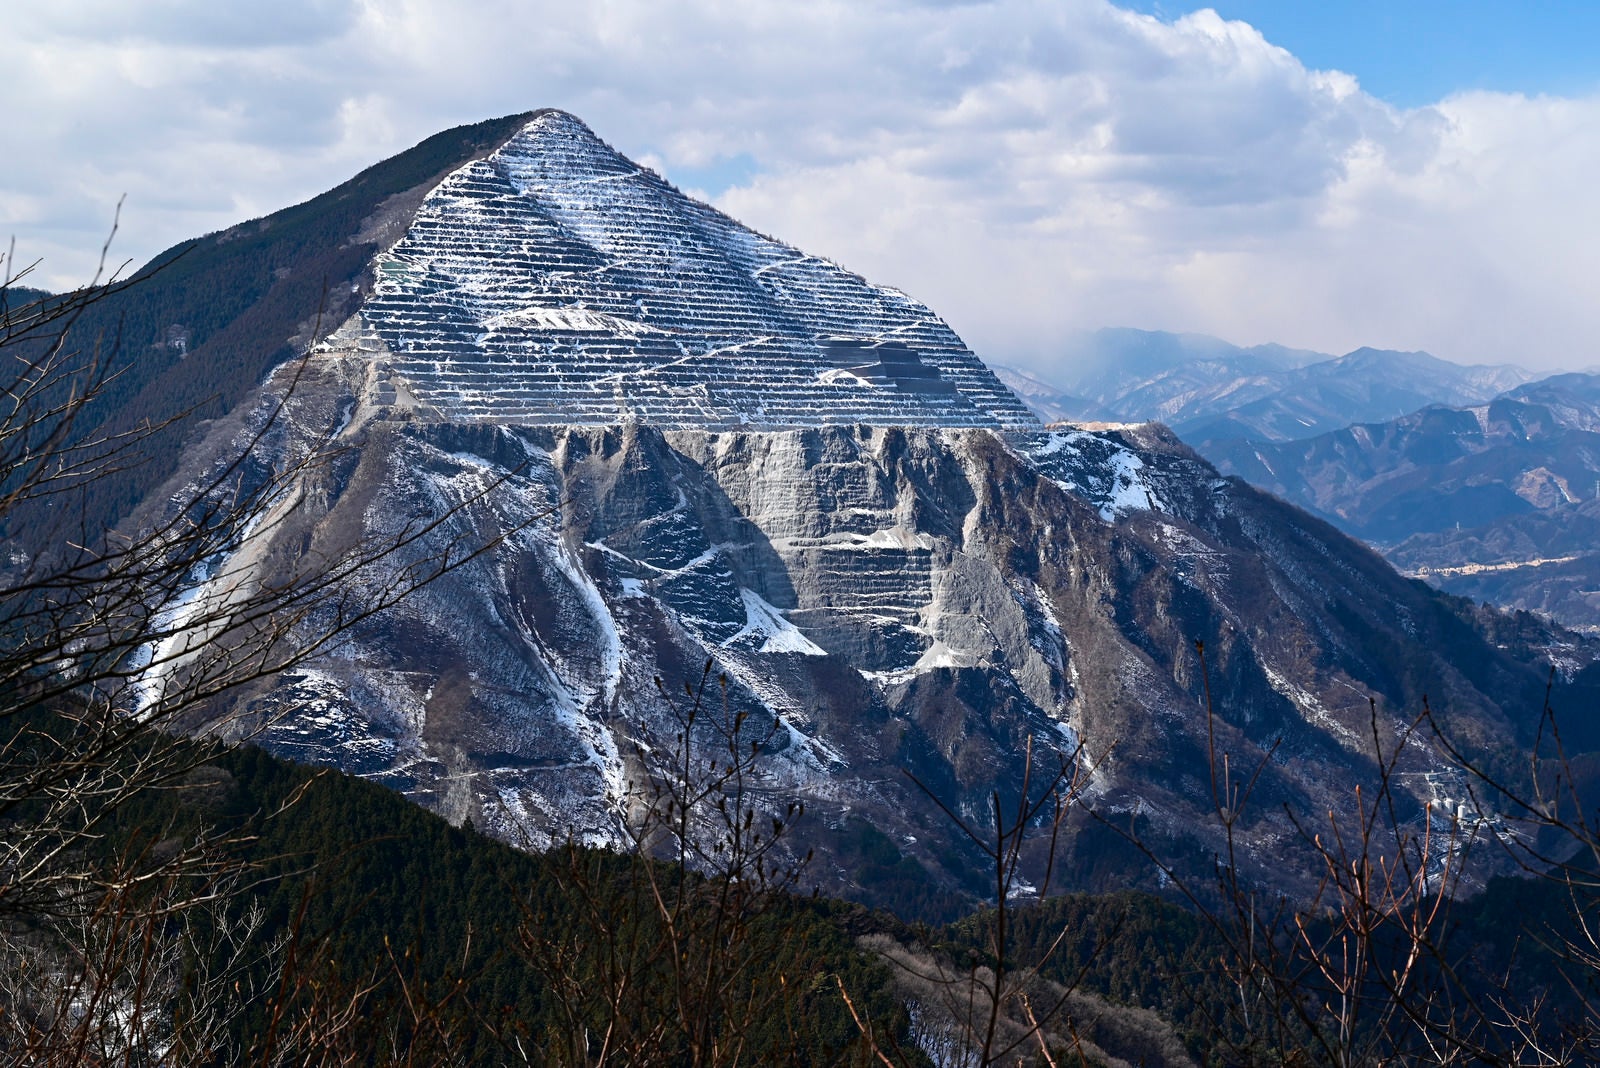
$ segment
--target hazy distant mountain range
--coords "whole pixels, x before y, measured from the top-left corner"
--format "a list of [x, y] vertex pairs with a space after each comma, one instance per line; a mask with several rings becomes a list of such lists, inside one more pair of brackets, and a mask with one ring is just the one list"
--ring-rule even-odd
[[1401, 416], [1430, 404], [1466, 405], [1487, 400], [1536, 377], [1529, 371], [1508, 365], [1464, 367], [1423, 353], [1364, 348], [1339, 356], [1267, 344], [1243, 349], [1213, 337], [1116, 328], [1081, 334], [1069, 339], [1054, 369], [1040, 375], [997, 366], [997, 374], [1045, 418], [1072, 421], [1163, 422], [1189, 443], [1229, 438], [1282, 441], [1311, 437], [1359, 422], [1372, 422]]
[[1380, 547], [1397, 567], [1420, 574], [1446, 590], [1508, 607], [1540, 610], [1570, 626], [1600, 631], [1600, 457], [1600, 374], [1564, 374], [1520, 387], [1487, 403], [1455, 408], [1435, 406], [1383, 423], [1357, 425], [1307, 440], [1290, 442], [1209, 442], [1200, 448], [1217, 466], [1301, 505]]
[[1463, 367], [1422, 354], [1364, 349], [1339, 357], [1269, 345], [1243, 349], [1206, 336], [1116, 329], [1076, 337], [1055, 383], [1004, 368], [999, 375], [1047, 421], [1164, 421], [1222, 472], [1240, 477], [1312, 512], [1380, 549], [1395, 565], [1448, 591], [1510, 608], [1538, 610], [1571, 627], [1600, 632], [1600, 374], [1566, 373], [1535, 381], [1524, 369], [1509, 366]]
[[1479, 527], [1508, 517], [1553, 509], [1593, 497], [1600, 474], [1600, 375], [1567, 374], [1523, 386], [1488, 402], [1458, 407], [1434, 405], [1386, 422], [1365, 422], [1297, 441], [1213, 441], [1196, 443], [1219, 467], [1312, 510], [1368, 541], [1391, 546], [1415, 534]]

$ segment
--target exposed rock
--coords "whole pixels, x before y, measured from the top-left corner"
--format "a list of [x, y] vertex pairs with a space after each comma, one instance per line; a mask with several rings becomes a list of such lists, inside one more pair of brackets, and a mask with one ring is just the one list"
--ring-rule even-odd
[[[358, 631], [351, 643], [244, 702], [265, 713], [291, 700], [295, 711], [279, 721], [233, 720], [230, 730], [261, 729], [270, 748], [378, 779], [455, 818], [537, 847], [567, 835], [611, 842], [653, 759], [680, 730], [669, 695], [713, 661], [712, 714], [748, 712], [767, 749], [760, 785], [776, 809], [795, 796], [809, 804], [798, 841], [819, 848], [821, 882], [872, 897], [829, 861], [851, 819], [866, 819], [943, 884], [975, 890], [960, 835], [906, 776], [908, 771], [952, 809], [983, 819], [991, 793], [1017, 790], [1029, 736], [1040, 768], [1079, 761], [1101, 818], [1130, 819], [1194, 869], [1218, 850], [1202, 671], [1193, 643], [1204, 640], [1216, 713], [1214, 741], [1235, 769], [1262, 766], [1245, 843], [1263, 878], [1288, 889], [1300, 878], [1278, 861], [1295, 839], [1280, 806], [1317, 814], [1349, 803], [1348, 787], [1372, 775], [1371, 695], [1386, 746], [1417, 710], [1423, 693], [1475, 750], [1510, 756], [1530, 735], [1542, 677], [1512, 653], [1492, 648], [1440, 599], [1325, 525], [1217, 473], [1159, 427], [1004, 434], [982, 429], [848, 426], [779, 431], [490, 425], [426, 419], [378, 402], [363, 358], [329, 353], [315, 361], [296, 390], [296, 418], [336, 423], [353, 391], [368, 390], [342, 434], [355, 450], [339, 483], [308, 487], [298, 523], [280, 536], [316, 548], [456, 511], [396, 567], [455, 545], [493, 547]], [[1155, 870], [1106, 862], [1107, 832], [1085, 817], [1067, 846], [1071, 885], [1155, 884]], [[1403, 765], [1402, 797], [1413, 820], [1440, 789], [1441, 757], [1421, 742]]]
[[522, 423], [607, 424], [634, 417], [661, 425], [782, 427], [854, 423], [1036, 427], [1037, 420], [930, 310], [898, 291], [877, 287], [829, 262], [758, 235], [614, 152], [572, 115], [546, 110], [496, 152], [451, 174], [423, 201], [405, 237], [377, 261], [377, 288], [362, 310], [366, 321], [393, 353], [392, 372], [451, 419]]
[[[1391, 748], [1426, 694], [1457, 741], [1510, 770], [1541, 708], [1543, 673], [1522, 648], [1499, 649], [1454, 605], [1324, 524], [1218, 473], [1158, 425], [1044, 431], [945, 325], [915, 301], [749, 232], [617, 156], [571, 117], [547, 111], [498, 149], [446, 176], [378, 267], [372, 295], [302, 366], [280, 371], [253, 416], [237, 412], [191, 452], [193, 472], [235, 453], [276, 394], [289, 396], [283, 417], [247, 459], [246, 472], [329, 440], [341, 450], [298, 482], [280, 520], [247, 540], [248, 564], [221, 569], [271, 583], [278, 571], [364, 542], [406, 542], [384, 565], [403, 582], [451, 560], [454, 566], [302, 668], [247, 692], [212, 727], [384, 782], [442, 813], [535, 848], [562, 838], [615, 842], [682, 732], [713, 756], [740, 715], [764, 752], [754, 786], [778, 812], [795, 797], [809, 805], [793, 843], [818, 849], [812, 879], [873, 900], [894, 896], [847, 863], [855, 828], [886, 836], [928, 884], [976, 895], [987, 889], [970, 847], [939, 805], [982, 826], [1022, 787], [1030, 737], [1036, 772], [1075, 767], [1093, 812], [1077, 810], [1063, 844], [1067, 886], [1158, 886], [1163, 873], [1108, 826], [1131, 824], [1176, 867], [1205, 877], [1223, 846], [1215, 807], [1234, 804], [1216, 773], [1256, 783], [1237, 839], [1252, 876], [1281, 891], [1305, 890], [1313, 868], [1286, 862], [1299, 838], [1284, 809], [1316, 815], [1351, 804], [1350, 787], [1373, 778], [1375, 743]], [[1401, 763], [1401, 818], [1421, 822], [1437, 796], [1463, 796], [1427, 739], [1417, 739]], [[685, 705], [709, 661], [711, 684], [691, 729]]]

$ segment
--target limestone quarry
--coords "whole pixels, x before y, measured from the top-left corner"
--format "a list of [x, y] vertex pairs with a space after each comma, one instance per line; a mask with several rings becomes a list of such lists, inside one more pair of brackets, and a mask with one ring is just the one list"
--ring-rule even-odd
[[[849, 861], [853, 829], [868, 824], [942, 886], [972, 887], [961, 835], [928, 798], [976, 817], [1020, 786], [1028, 738], [1039, 769], [1078, 768], [1085, 802], [1062, 849], [1068, 886], [1157, 885], [1162, 874], [1111, 828], [1132, 828], [1188, 870], [1206, 872], [1219, 845], [1211, 769], [1219, 751], [1260, 774], [1243, 850], [1259, 877], [1288, 889], [1300, 878], [1279, 862], [1296, 837], [1283, 812], [1337, 808], [1428, 697], [1459, 738], [1487, 753], [1511, 753], [1532, 732], [1543, 673], [1525, 648], [1496, 647], [1467, 614], [1321, 522], [1217, 472], [1159, 426], [1045, 428], [934, 313], [911, 298], [753, 232], [618, 155], [573, 116], [541, 111], [499, 147], [448, 172], [392, 230], [340, 325], [191, 448], [192, 472], [271, 424], [254, 464], [324, 448], [331, 458], [305, 475], [291, 516], [255, 537], [262, 582], [288, 561], [442, 519], [406, 550], [420, 559], [470, 545], [477, 554], [297, 670], [243, 692], [212, 729], [377, 780], [450, 817], [536, 849], [566, 838], [613, 843], [681, 727], [682, 704], [711, 664], [705, 699], [717, 715], [746, 714], [762, 750], [756, 787], [777, 811], [794, 798], [807, 803], [794, 843], [818, 851], [809, 879], [872, 900]], [[1407, 820], [1427, 821], [1442, 756], [1420, 739], [1405, 758]]]

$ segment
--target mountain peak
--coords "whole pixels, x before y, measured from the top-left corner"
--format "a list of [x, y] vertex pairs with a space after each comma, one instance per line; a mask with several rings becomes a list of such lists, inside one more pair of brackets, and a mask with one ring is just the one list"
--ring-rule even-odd
[[569, 112], [555, 108], [544, 108], [534, 111], [530, 120], [523, 128], [523, 132], [533, 132], [596, 143], [602, 143], [592, 129], [579, 117]]
[[846, 423], [1034, 429], [1039, 423], [942, 320], [911, 298], [760, 235], [678, 190], [614, 150], [577, 117], [552, 109], [540, 111], [494, 153], [456, 169], [426, 197], [403, 238], [377, 261], [377, 283], [361, 314], [394, 359], [388, 368], [397, 383], [444, 419], [521, 424], [606, 424], [635, 420], [676, 427], [803, 427]]
[[553, 181], [586, 180], [602, 175], [624, 175], [639, 172], [640, 168], [609, 145], [578, 117], [558, 109], [541, 109], [491, 157], [519, 184], [519, 190]]

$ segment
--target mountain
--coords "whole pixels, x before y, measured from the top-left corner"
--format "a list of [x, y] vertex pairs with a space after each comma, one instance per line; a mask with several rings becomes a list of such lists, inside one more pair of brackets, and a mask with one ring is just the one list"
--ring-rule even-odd
[[419, 208], [406, 235], [376, 262], [377, 286], [360, 315], [375, 339], [393, 355], [382, 370], [415, 389], [422, 402], [459, 421], [602, 425], [632, 418], [663, 425], [784, 427], [856, 422], [1031, 428], [1038, 421], [928, 308], [893, 290], [875, 286], [833, 264], [756, 235], [617, 154], [572, 116], [545, 112], [487, 159], [469, 164], [445, 179]]
[[1238, 374], [1268, 374], [1290, 370], [1330, 358], [1327, 354], [1270, 344], [1243, 348], [1208, 335], [1122, 328], [1106, 328], [1069, 334], [1063, 341], [1051, 378], [1069, 389], [1102, 399], [1117, 397], [1163, 375], [1200, 362], [1229, 367]]
[[[77, 421], [95, 427], [89, 437], [141, 436], [115, 479], [94, 480], [70, 508], [8, 510], [6, 525], [37, 540], [92, 540], [96, 533], [115, 526], [178, 469], [186, 440], [201, 425], [234, 409], [275, 368], [301, 354], [310, 340], [341, 322], [372, 288], [371, 259], [404, 231], [417, 204], [443, 177], [503, 142], [530, 118], [515, 115], [443, 131], [304, 203], [171, 247], [136, 272], [131, 285], [106, 287], [70, 321], [74, 345], [116, 369]], [[13, 289], [9, 295], [14, 307], [30, 295]]]
[[1591, 498], [1540, 510], [1504, 516], [1479, 527], [1415, 534], [1385, 552], [1395, 566], [1453, 594], [1513, 609], [1537, 612], [1575, 630], [1600, 635], [1600, 531], [1600, 500]]
[[1273, 443], [1229, 441], [1207, 443], [1202, 450], [1223, 471], [1240, 476], [1325, 517], [1348, 532], [1380, 546], [1394, 565], [1457, 594], [1515, 609], [1542, 611], [1566, 626], [1600, 632], [1600, 562], [1593, 551], [1595, 502], [1600, 489], [1600, 375], [1563, 374], [1521, 386], [1487, 403], [1460, 408], [1430, 407], [1387, 423], [1359, 425], [1304, 441]]
[[14, 308], [20, 307], [29, 303], [49, 298], [51, 294], [47, 291], [28, 287], [18, 284], [11, 284], [6, 286], [0, 296], [0, 301], [4, 301], [0, 307], [8, 306]]
[[1186, 440], [1199, 442], [1243, 436], [1266, 440], [1287, 440], [1303, 438], [1354, 423], [1407, 413], [1431, 403], [1459, 404], [1487, 399], [1528, 378], [1526, 373], [1511, 367], [1463, 367], [1420, 352], [1401, 352], [1365, 348], [1277, 375], [1263, 395], [1253, 397], [1247, 384], [1226, 385], [1186, 403], [1173, 428]]
[[1600, 479], [1600, 376], [1568, 374], [1527, 385], [1485, 404], [1456, 408], [1433, 406], [1385, 423], [1360, 424], [1306, 440], [1291, 442], [1211, 442], [1205, 452], [1224, 471], [1237, 475], [1327, 517], [1354, 535], [1378, 544], [1395, 544], [1413, 535], [1479, 527], [1509, 517], [1545, 510], [1591, 498]]
[[[377, 235], [340, 299], [337, 326], [189, 440], [142, 515], [159, 514], [184, 485], [237, 462], [241, 480], [327, 441], [328, 462], [307, 468], [275, 514], [195, 581], [203, 602], [370, 539], [404, 545], [386, 561], [398, 576], [456, 562], [406, 601], [360, 623], [343, 645], [239, 693], [209, 729], [384, 783], [437, 811], [521, 845], [620, 842], [683, 735], [705, 760], [753, 738], [761, 769], [747, 785], [779, 816], [796, 797], [808, 807], [795, 841], [818, 852], [812, 878], [863, 900], [889, 901], [906, 883], [976, 897], [988, 892], [972, 846], [943, 810], [979, 820], [1032, 774], [1076, 773], [1088, 808], [1073, 807], [1063, 842], [1067, 885], [1159, 888], [1163, 874], [1123, 836], [1129, 826], [1180, 870], [1207, 879], [1224, 844], [1211, 787], [1216, 753], [1259, 771], [1251, 813], [1233, 829], [1251, 877], [1282, 892], [1309, 892], [1315, 871], [1292, 860], [1299, 837], [1288, 813], [1327, 813], [1374, 776], [1373, 731], [1387, 747], [1427, 696], [1447, 733], [1510, 776], [1536, 733], [1550, 657], [1568, 667], [1554, 698], [1560, 709], [1593, 698], [1592, 646], [1536, 621], [1510, 621], [1401, 577], [1378, 556], [1321, 521], [1217, 471], [1160, 427], [1046, 431], [934, 313], [910, 298], [748, 230], [618, 155], [572, 115], [547, 110], [496, 125], [498, 139], [361, 218], [327, 214], [317, 232]], [[1425, 824], [1428, 803], [1462, 795], [1460, 776], [1433, 740], [1410, 742], [1400, 764], [1401, 818]], [[299, 622], [309, 639], [326, 624], [314, 611]], [[1580, 749], [1600, 742], [1577, 726], [1568, 741]]]
[[1019, 369], [999, 364], [991, 364], [992, 369], [1001, 382], [1015, 394], [1042, 420], [1048, 423], [1067, 422], [1079, 423], [1116, 421], [1114, 414], [1081, 397], [1064, 392], [1058, 387]]
[[1363, 348], [1339, 357], [1273, 345], [1240, 348], [1207, 336], [1115, 329], [1081, 335], [1068, 345], [1048, 377], [1061, 386], [1021, 392], [1048, 419], [1164, 422], [1188, 443], [1237, 438], [1270, 441], [1299, 440], [1344, 427], [1401, 415], [1431, 404], [1465, 404], [1483, 401], [1529, 380], [1529, 373], [1510, 366], [1462, 367], [1420, 352], [1400, 352]]

